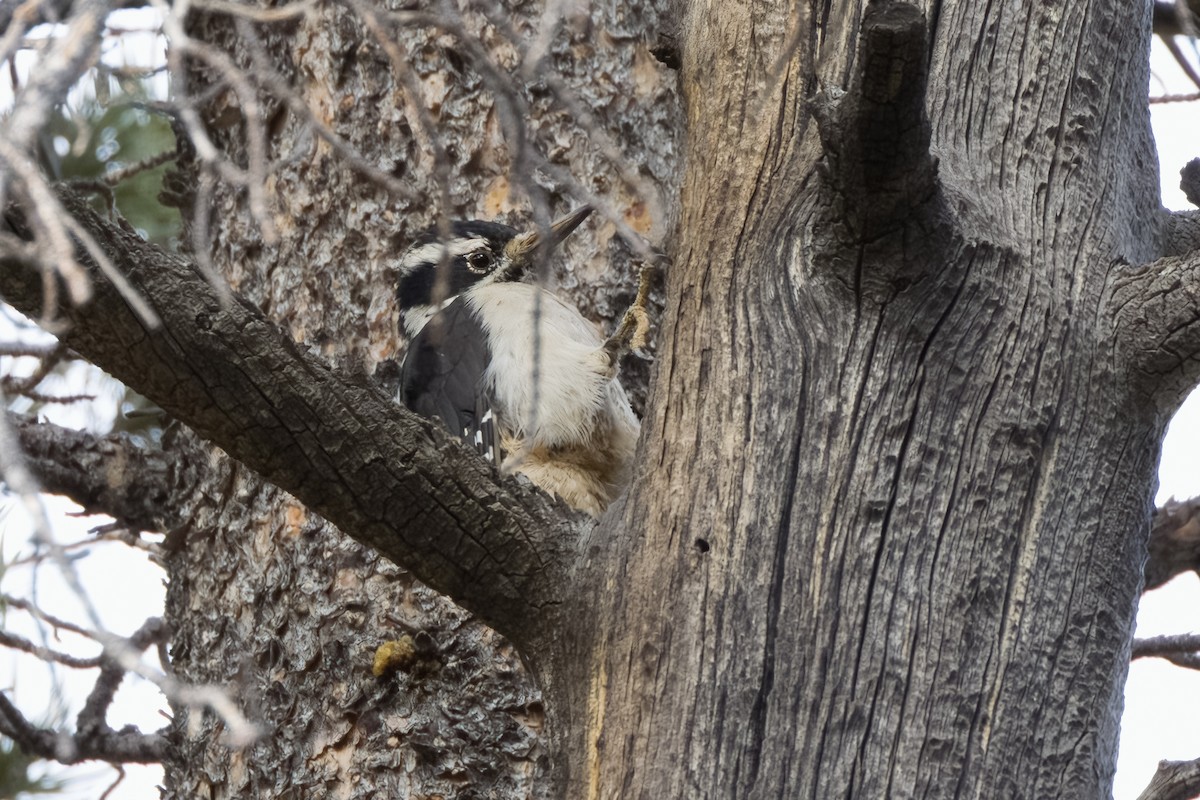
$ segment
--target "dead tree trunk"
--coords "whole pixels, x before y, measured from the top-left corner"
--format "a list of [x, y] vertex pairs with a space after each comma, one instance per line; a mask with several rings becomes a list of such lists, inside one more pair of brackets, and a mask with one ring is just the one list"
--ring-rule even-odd
[[1160, 210], [1146, 105], [1148, 10], [1116, 1], [1081, 6], [861, 3], [801, 5], [798, 19], [785, 4], [687, 4], [681, 21], [682, 81], [688, 123], [681, 213], [639, 477], [622, 513], [598, 530], [583, 607], [599, 611], [565, 657], [570, 663], [571, 797], [1103, 797], [1109, 792], [1159, 441], [1167, 415], [1195, 379], [1196, 316], [1187, 309], [1197, 261], [1170, 259], [1169, 218]]
[[[89, 306], [70, 310], [69, 346], [110, 370], [292, 497], [182, 435], [175, 444], [193, 480], [174, 489], [182, 523], [172, 566], [173, 665], [183, 680], [229, 684], [268, 733], [246, 753], [224, 749], [217, 720], [179, 712], [167, 786], [176, 797], [431, 794], [588, 798], [1101, 797], [1108, 794], [1158, 446], [1167, 416], [1199, 375], [1197, 220], [1160, 209], [1146, 101], [1150, 7], [1118, 0], [1067, 6], [834, 1], [792, 8], [782, 3], [602, 6], [588, 25], [573, 19], [549, 52], [613, 146], [636, 155], [633, 171], [565, 145], [585, 139], [563, 121], [555, 83], [498, 88], [478, 48], [515, 63], [502, 23], [489, 16], [475, 45], [440, 23], [406, 34], [400, 22], [427, 18], [350, 2], [284, 21], [228, 21], [220, 8], [193, 20], [193, 83], [212, 142], [238, 166], [265, 157], [270, 177], [237, 190], [194, 177], [176, 182], [212, 225], [200, 249], [250, 303], [224, 304], [191, 263], [158, 254], [127, 231], [71, 207], [167, 325], [148, 331], [103, 280]], [[545, 206], [556, 198], [536, 187], [573, 174], [621, 211], [593, 232], [596, 256], [561, 277], [568, 289], [629, 256], [613, 236], [618, 221], [657, 237], [677, 222], [637, 478], [627, 497], [592, 531], [528, 488], [497, 477], [436, 427], [394, 407], [356, 371], [394, 354], [389, 271], [405, 236], [432, 219], [419, 199], [440, 192], [452, 214], [491, 216], [508, 211], [510, 177]], [[369, 676], [371, 644], [404, 632], [424, 634], [421, 669], [388, 683]], [[540, 163], [496, 156], [516, 107], [528, 112]], [[14, 304], [38, 310], [41, 275], [5, 262], [0, 288]], [[599, 317], [620, 310], [618, 276], [585, 294]], [[415, 575], [503, 633], [518, 652], [414, 583]], [[373, 184], [353, 178], [338, 158], [366, 153]], [[677, 65], [685, 113], [676, 115], [671, 77], [648, 54]], [[401, 575], [317, 518], [413, 571]], [[658, 188], [663, 207], [631, 192], [640, 175]], [[231, 64], [254, 77], [255, 93], [228, 77]], [[543, 697], [517, 672], [518, 654]]]

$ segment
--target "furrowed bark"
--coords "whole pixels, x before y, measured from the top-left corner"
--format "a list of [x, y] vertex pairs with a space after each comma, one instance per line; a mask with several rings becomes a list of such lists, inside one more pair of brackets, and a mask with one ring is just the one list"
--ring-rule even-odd
[[[590, 660], [577, 674], [585, 709], [573, 793], [582, 797], [1099, 797], [1111, 790], [1123, 680], [1140, 584], [1152, 481], [1166, 410], [1125, 380], [1125, 352], [1110, 347], [1106, 276], [1162, 254], [1162, 218], [1153, 177], [1139, 166], [1154, 162], [1144, 110], [1149, 9], [1113, 0], [1087, 7], [940, 5], [921, 46], [916, 10], [901, 3], [848, 3], [787, 13], [752, 3], [690, 4], [681, 27], [682, 79], [691, 126], [678, 251], [673, 256], [660, 372], [645, 425], [647, 464], [604, 548], [588, 598], [611, 623], [591, 641]], [[894, 97], [913, 87], [924, 62], [930, 89], [897, 106], [926, 114], [940, 189], [930, 195], [877, 192], [855, 163], [929, 176], [918, 124], [865, 126], [891, 135], [855, 139], [857, 122], [834, 135], [843, 108], [849, 120], [873, 120], [870, 75], [915, 75]], [[797, 47], [778, 84], [771, 84], [773, 60], [798, 24]], [[835, 99], [827, 117], [815, 97]]]

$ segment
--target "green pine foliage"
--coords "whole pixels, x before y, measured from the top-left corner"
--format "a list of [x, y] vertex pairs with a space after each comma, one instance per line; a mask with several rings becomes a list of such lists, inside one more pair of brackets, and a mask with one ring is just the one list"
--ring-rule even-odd
[[[143, 83], [135, 81], [119, 81], [98, 71], [92, 82], [92, 89], [81, 102], [65, 105], [43, 133], [42, 149], [43, 165], [54, 177], [69, 180], [100, 180], [155, 156], [175, 150], [175, 140], [167, 116], [153, 110]], [[181, 229], [178, 211], [159, 202], [163, 173], [171, 167], [168, 163], [124, 179], [114, 187], [115, 202], [120, 213], [150, 241], [168, 248]]]

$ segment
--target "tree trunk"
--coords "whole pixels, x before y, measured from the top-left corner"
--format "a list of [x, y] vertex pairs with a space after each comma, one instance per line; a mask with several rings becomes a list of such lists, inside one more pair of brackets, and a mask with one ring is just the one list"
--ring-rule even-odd
[[[532, 5], [500, 13], [489, 5], [450, 24], [349, 0], [274, 22], [230, 21], [221, 10], [192, 18], [188, 89], [202, 100], [206, 134], [244, 185], [209, 184], [204, 147], [172, 185], [193, 216], [194, 263], [156, 253], [120, 227], [78, 211], [88, 229], [170, 324], [148, 332], [109, 285], [99, 281], [91, 306], [69, 309], [69, 346], [107, 368], [265, 478], [180, 432], [166, 446], [185, 468], [169, 589], [173, 668], [186, 682], [227, 684], [264, 733], [248, 750], [226, 749], [217, 717], [177, 705], [168, 797], [403, 796], [621, 798], [1107, 797], [1160, 439], [1167, 417], [1200, 374], [1200, 221], [1160, 209], [1146, 103], [1150, 6], [1118, 0], [1073, 4], [746, 3], [596, 6], [589, 21], [566, 14], [538, 74], [519, 68], [539, 40]], [[567, 249], [557, 278], [595, 318], [613, 318], [632, 289], [632, 252], [615, 233], [673, 234], [658, 352], [634, 485], [593, 530], [517, 482], [497, 477], [436, 427], [382, 401], [372, 383], [395, 375], [394, 272], [401, 246], [432, 221], [431, 196], [452, 216], [516, 218], [522, 192], [539, 220], [566, 199], [604, 199], [616, 212]], [[401, 675], [371, 676], [374, 645], [409, 633], [415, 655]], [[39, 309], [40, 274], [0, 268], [0, 290], [21, 308]], [[249, 304], [226, 303], [195, 275], [210, 262]], [[259, 92], [229, 77], [234, 64], [247, 69]], [[417, 577], [456, 599], [479, 620], [418, 584]]]
[[[547, 794], [542, 700], [511, 644], [406, 572], [352, 541], [293, 499], [217, 453], [181, 503], [188, 527], [174, 538], [183, 544], [170, 563], [168, 617], [175, 625], [172, 666], [185, 682], [229, 686], [263, 734], [247, 751], [230, 750], [220, 720], [194, 709], [176, 708], [177, 747], [167, 765], [167, 797], [441, 797], [516, 798]], [[398, 337], [395, 306], [396, 267], [407, 243], [444, 213], [453, 218], [503, 219], [524, 226], [530, 219], [524, 195], [537, 189], [541, 203], [559, 199], [539, 188], [517, 158], [502, 106], [461, 41], [439, 29], [391, 26], [382, 8], [334, 5], [292, 23], [249, 26], [219, 14], [193, 16], [188, 32], [206, 45], [218, 47], [260, 79], [274, 70], [282, 87], [257, 95], [272, 169], [264, 190], [278, 241], [266, 243], [248, 193], [217, 181], [205, 196], [202, 165], [195, 161], [175, 182], [186, 202], [211, 206], [209, 240], [195, 243], [234, 290], [341, 371], [374, 373], [371, 381], [394, 382], [403, 345]], [[660, 239], [667, 224], [664, 198], [637, 196], [620, 172], [642, 169], [670, 194], [678, 113], [672, 74], [621, 26], [655, 29], [653, 9], [606, 9], [595, 22], [606, 34], [595, 38], [578, 18], [567, 21], [567, 36], [555, 39], [549, 58], [580, 102], [630, 155], [613, 165], [579, 136], [577, 121], [558, 113], [552, 96], [532, 94], [523, 133], [557, 154], [587, 191], [597, 192], [635, 229]], [[592, 318], [614, 320], [636, 288], [636, 269], [611, 220], [569, 239], [554, 279]], [[247, 129], [255, 120], [244, 97], [228, 87], [205, 108], [209, 136], [239, 163], [253, 164]], [[302, 107], [312, 108], [343, 142], [401, 183], [400, 191], [346, 168], [339, 150], [317, 136]], [[423, 656], [410, 668], [379, 679], [371, 674], [375, 647], [408, 634], [426, 642]], [[477, 42], [502, 64], [513, 58], [502, 31], [485, 24]], [[527, 39], [536, 33], [542, 8], [517, 6], [507, 22]], [[200, 95], [224, 76], [201, 62], [190, 71], [189, 92]], [[174, 443], [194, 462], [196, 445], [185, 436]], [[420, 113], [430, 113], [433, 131], [423, 129]]]
[[577, 698], [571, 797], [1101, 797], [1110, 794], [1121, 703], [1160, 439], [1167, 416], [1194, 370], [1148, 368], [1114, 296], [1165, 251], [1145, 97], [1149, 24], [1146, 7], [1119, 1], [1082, 6], [935, 4], [927, 7], [847, 2], [803, 7], [789, 20], [786, 5], [690, 4], [684, 14], [682, 83], [688, 120], [682, 210], [639, 473], [621, 516], [604, 524], [591, 595], [605, 624], [577, 650], [589, 654], [575, 675], [589, 690]]

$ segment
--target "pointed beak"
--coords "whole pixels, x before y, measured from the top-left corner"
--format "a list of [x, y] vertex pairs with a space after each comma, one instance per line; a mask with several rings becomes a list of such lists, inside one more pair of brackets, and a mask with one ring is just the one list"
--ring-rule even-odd
[[570, 235], [594, 210], [590, 205], [584, 205], [553, 222], [546, 236], [536, 229], [520, 234], [512, 239], [505, 248], [506, 252], [513, 264], [524, 264], [532, 259], [540, 247], [544, 253], [548, 253]]

